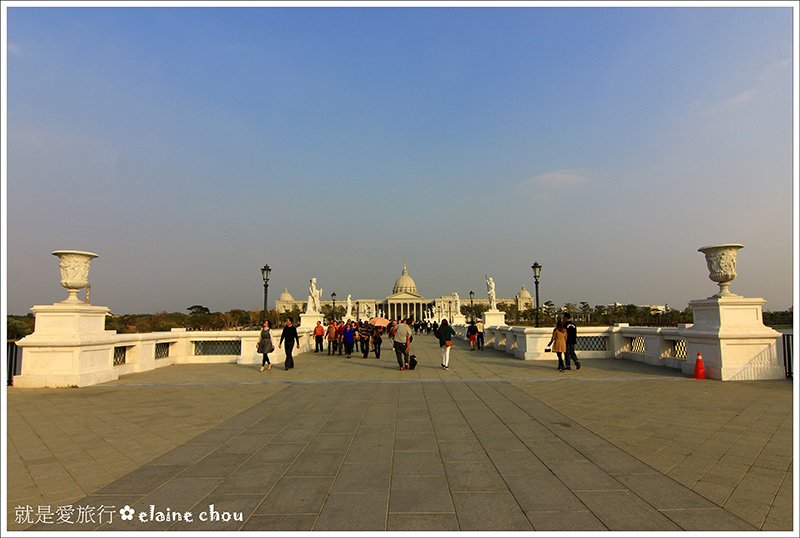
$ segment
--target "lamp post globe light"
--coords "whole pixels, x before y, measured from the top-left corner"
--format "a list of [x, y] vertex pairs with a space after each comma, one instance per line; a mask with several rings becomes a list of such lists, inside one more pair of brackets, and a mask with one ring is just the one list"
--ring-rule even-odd
[[541, 273], [542, 266], [536, 260], [531, 267], [533, 271], [534, 278], [535, 292], [535, 327], [539, 327], [539, 281]]
[[268, 287], [269, 277], [271, 270], [270, 266], [265, 264], [261, 269], [262, 277], [264, 284], [264, 298], [263, 315], [265, 321], [267, 318], [268, 292]]
[[470, 291], [469, 293], [470, 299], [470, 321], [474, 321], [474, 308], [473, 303], [474, 295], [474, 291]]
[[331, 295], [332, 299], [332, 318], [335, 322], [336, 318], [336, 293], [332, 291]]

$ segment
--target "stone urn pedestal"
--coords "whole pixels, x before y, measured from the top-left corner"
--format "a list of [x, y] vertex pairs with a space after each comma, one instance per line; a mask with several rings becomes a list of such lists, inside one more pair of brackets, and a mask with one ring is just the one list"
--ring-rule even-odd
[[79, 290], [88, 286], [89, 262], [99, 255], [89, 252], [66, 250], [52, 252], [60, 260], [61, 285], [69, 291], [66, 300], [50, 305], [37, 305], [31, 309], [35, 315], [35, 331], [16, 343], [23, 350], [22, 373], [14, 378], [14, 386], [19, 387], [81, 387], [118, 379], [118, 374], [114, 368], [114, 331], [105, 331], [105, 319], [109, 311], [107, 307], [89, 305], [78, 299], [77, 295]]
[[731, 380], [785, 379], [785, 371], [778, 349], [781, 334], [763, 324], [762, 306], [766, 300], [759, 298], [748, 298], [734, 295], [690, 301], [689, 305], [693, 310], [694, 324], [681, 332], [687, 345], [687, 362], [681, 366], [684, 374], [693, 375], [698, 351], [702, 354], [707, 377], [712, 379]]
[[465, 325], [466, 323], [466, 317], [462, 314], [456, 314], [452, 316], [452, 324], [455, 325]]
[[485, 327], [490, 327], [505, 326], [505, 312], [497, 309], [492, 310], [488, 310], [483, 313], [483, 322]]
[[736, 278], [736, 256], [739, 249], [744, 248], [739, 244], [720, 244], [699, 249], [706, 257], [710, 279], [719, 285], [719, 292], [706, 299], [690, 301], [695, 323], [681, 332], [687, 347], [687, 361], [682, 367], [683, 374], [693, 375], [698, 351], [702, 355], [707, 377], [712, 379], [731, 380], [785, 379], [785, 372], [778, 350], [777, 342], [781, 337], [780, 333], [764, 325], [762, 309], [765, 300], [760, 298], [747, 298], [730, 292], [730, 282]]
[[103, 306], [93, 306], [80, 303], [63, 302], [50, 305], [37, 305], [31, 309], [35, 316], [35, 329], [32, 334], [18, 341], [17, 345], [23, 350], [22, 373], [14, 378], [14, 387], [82, 387], [119, 379], [113, 364], [115, 331], [105, 331], [105, 319], [110, 309]]

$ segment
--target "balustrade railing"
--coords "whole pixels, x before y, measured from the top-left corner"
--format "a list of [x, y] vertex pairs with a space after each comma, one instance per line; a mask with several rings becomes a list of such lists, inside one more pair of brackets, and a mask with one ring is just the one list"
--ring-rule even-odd
[[202, 340], [200, 341], [194, 341], [194, 355], [198, 356], [209, 355], [235, 355], [237, 356], [241, 354], [241, 340]]
[[607, 351], [607, 344], [608, 336], [578, 336], [576, 341], [575, 350], [578, 351]]
[[124, 365], [126, 363], [127, 347], [125, 346], [115, 346], [113, 354], [113, 365], [116, 366]]
[[170, 351], [170, 344], [167, 342], [160, 342], [156, 344], [154, 350], [154, 358], [159, 359], [168, 358]]
[[[622, 358], [681, 370], [685, 373], [693, 368], [693, 362], [689, 361], [686, 338], [684, 334], [692, 325], [680, 325], [676, 327], [631, 327], [626, 324], [617, 324], [609, 327], [579, 327], [576, 350], [581, 358]], [[548, 360], [553, 358], [552, 354], [543, 352], [552, 335], [552, 328], [542, 328], [499, 326], [485, 327], [485, 346], [501, 350], [519, 359]], [[787, 378], [792, 379], [792, 370], [791, 335], [784, 336], [783, 359]], [[466, 325], [453, 325], [458, 337], [466, 339]], [[776, 354], [782, 354], [779, 342]]]
[[687, 359], [687, 353], [686, 342], [683, 338], [679, 340], [673, 340], [671, 345], [672, 353], [672, 357], [680, 359]]
[[[108, 351], [107, 371], [113, 370], [112, 380], [121, 375], [149, 370], [173, 364], [232, 362], [243, 364], [258, 364], [262, 360], [255, 347], [261, 331], [189, 331], [174, 328], [171, 332], [124, 334], [108, 333], [103, 339], [92, 343], [93, 353], [98, 352], [98, 346]], [[685, 371], [694, 364], [687, 359], [687, 343], [684, 332], [688, 327], [668, 328], [629, 327], [625, 323], [612, 326], [580, 327], [576, 348], [581, 359], [604, 358], [608, 359], [621, 358], [679, 369]], [[516, 358], [530, 360], [551, 360], [553, 355], [544, 351], [552, 335], [552, 328], [485, 326], [485, 346], [503, 351]], [[7, 349], [7, 379], [10, 386], [15, 375], [20, 375], [21, 383], [25, 374], [24, 368], [20, 368], [22, 349], [9, 341]], [[776, 361], [783, 361], [787, 379], [793, 379], [792, 334], [783, 336], [783, 345], [777, 342]], [[309, 329], [299, 329], [300, 344], [296, 350], [298, 354], [311, 350], [314, 342]], [[285, 355], [283, 349], [276, 349], [269, 357], [273, 363], [283, 362]], [[466, 339], [466, 326], [457, 324], [453, 326], [459, 338]], [[277, 344], [280, 334], [279, 330], [273, 330], [273, 341]], [[70, 343], [55, 343], [71, 350], [76, 347]]]
[[638, 336], [630, 338], [630, 353], [646, 354], [647, 350], [645, 337], [641, 336]]
[[15, 342], [11, 341], [7, 341], [7, 386], [12, 386], [14, 376], [21, 374], [21, 369], [22, 349], [17, 346]]

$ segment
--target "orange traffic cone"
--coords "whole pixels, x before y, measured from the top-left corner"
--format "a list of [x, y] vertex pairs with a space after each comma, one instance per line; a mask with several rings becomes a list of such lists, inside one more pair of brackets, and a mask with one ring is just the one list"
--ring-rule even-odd
[[702, 357], [702, 353], [698, 352], [696, 362], [695, 361], [694, 379], [706, 379], [706, 374]]

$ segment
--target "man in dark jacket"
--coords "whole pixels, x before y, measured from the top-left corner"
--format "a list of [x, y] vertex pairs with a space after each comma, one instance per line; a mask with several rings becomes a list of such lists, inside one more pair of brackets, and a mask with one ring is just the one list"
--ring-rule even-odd
[[285, 326], [282, 331], [279, 344], [280, 349], [285, 340], [287, 345], [285, 351], [286, 356], [285, 365], [285, 370], [288, 370], [294, 367], [292, 355], [293, 348], [295, 344], [300, 345], [299, 336], [296, 329], [293, 325], [293, 321], [291, 317], [285, 321]]
[[576, 369], [580, 369], [581, 365], [577, 358], [575, 351], [575, 347], [577, 339], [577, 329], [568, 312], [563, 315], [563, 322], [566, 328], [567, 333], [566, 342], [565, 365], [565, 370], [570, 370], [570, 358], [575, 362]]

